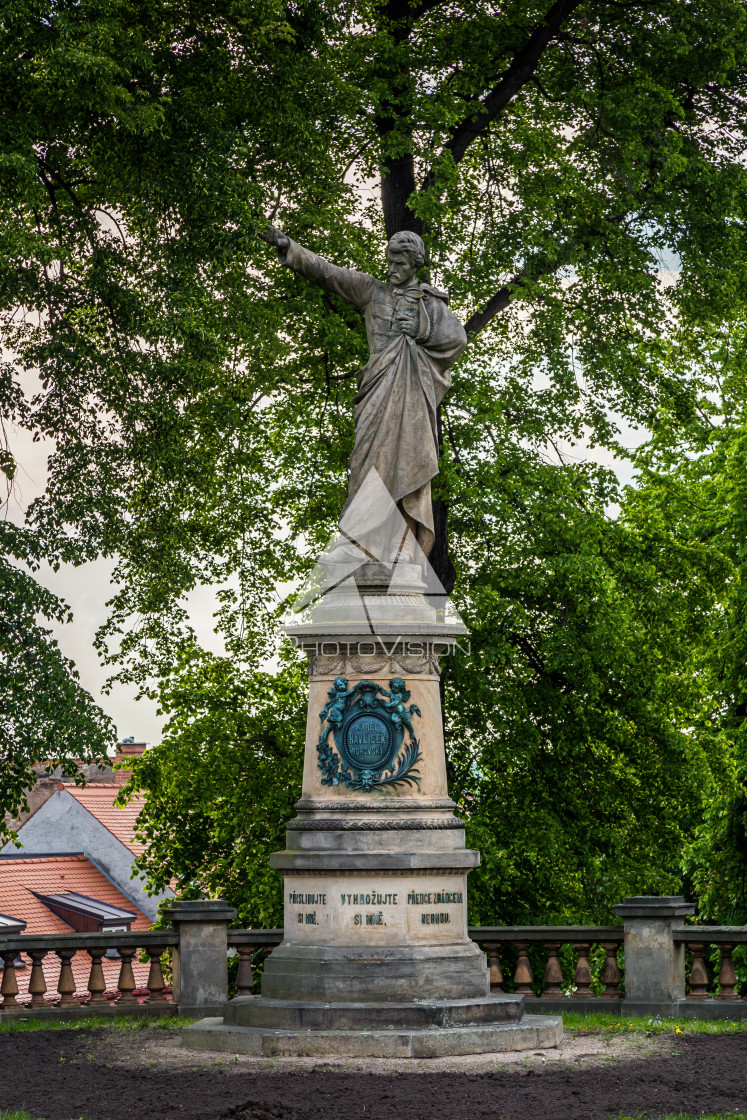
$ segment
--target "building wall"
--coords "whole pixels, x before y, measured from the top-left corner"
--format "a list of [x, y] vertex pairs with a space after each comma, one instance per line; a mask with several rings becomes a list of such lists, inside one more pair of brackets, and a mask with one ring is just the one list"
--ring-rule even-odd
[[85, 809], [64, 789], [58, 789], [18, 831], [17, 835], [22, 846], [8, 841], [0, 854], [14, 854], [35, 855], [81, 852], [95, 862], [123, 893], [133, 901], [151, 920], [156, 920], [158, 903], [163, 899], [174, 897], [170, 890], [154, 895], [145, 894], [143, 879], [131, 878], [134, 854]]

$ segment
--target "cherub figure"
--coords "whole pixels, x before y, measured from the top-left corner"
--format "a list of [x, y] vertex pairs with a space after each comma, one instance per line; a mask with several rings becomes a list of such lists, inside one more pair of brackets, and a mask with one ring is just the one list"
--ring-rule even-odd
[[413, 715], [421, 716], [421, 712], [417, 705], [411, 704], [408, 709], [407, 703], [410, 699], [411, 694], [407, 689], [403, 678], [397, 677], [390, 680], [390, 693], [382, 689], [383, 694], [391, 698], [387, 701], [383, 701], [383, 707], [388, 711], [393, 722], [398, 728], [403, 727], [407, 729], [411, 738], [415, 741], [415, 735], [412, 720]]
[[354, 694], [355, 689], [348, 689], [348, 680], [343, 677], [339, 677], [334, 680], [332, 689], [328, 690], [328, 701], [319, 715], [321, 721], [327, 720], [327, 727], [324, 735], [325, 739], [332, 728], [337, 729], [341, 728], [343, 720], [346, 702]]

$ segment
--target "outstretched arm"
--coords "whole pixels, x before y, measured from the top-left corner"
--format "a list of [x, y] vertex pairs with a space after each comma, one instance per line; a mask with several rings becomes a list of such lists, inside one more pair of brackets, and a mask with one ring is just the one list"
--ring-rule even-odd
[[268, 227], [262, 234], [265, 241], [277, 248], [281, 264], [291, 268], [311, 281], [347, 300], [363, 312], [372, 297], [376, 284], [374, 278], [364, 273], [341, 268], [297, 244], [281, 231], [273, 227]]

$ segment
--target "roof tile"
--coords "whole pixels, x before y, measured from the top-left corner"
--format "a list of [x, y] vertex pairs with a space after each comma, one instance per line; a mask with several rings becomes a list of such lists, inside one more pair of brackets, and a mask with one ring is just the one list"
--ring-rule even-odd
[[[37, 898], [34, 892], [45, 894], [76, 892], [135, 913], [136, 917], [131, 926], [133, 931], [150, 929], [151, 921], [125, 896], [83, 855], [26, 856], [0, 857], [0, 912], [9, 913], [27, 923], [24, 936], [71, 934], [72, 929]], [[76, 994], [86, 994], [91, 962], [87, 952], [76, 952], [71, 962], [76, 986]], [[54, 953], [48, 953], [43, 962], [48, 998], [56, 992], [60, 963]], [[116, 991], [120, 961], [105, 959], [102, 963], [108, 990]], [[19, 988], [19, 998], [27, 997], [31, 968], [27, 967], [16, 971]], [[146, 987], [148, 964], [132, 961], [136, 984], [141, 988]]]
[[83, 788], [66, 784], [64, 788], [93, 816], [130, 850], [138, 856], [145, 849], [141, 842], [133, 840], [135, 821], [143, 805], [143, 798], [135, 798], [123, 807], [115, 806], [113, 802], [122, 787], [114, 783], [92, 783]]

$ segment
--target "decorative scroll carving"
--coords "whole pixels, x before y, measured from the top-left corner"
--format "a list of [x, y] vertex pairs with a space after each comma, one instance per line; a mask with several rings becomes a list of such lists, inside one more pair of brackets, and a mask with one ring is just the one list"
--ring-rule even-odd
[[310, 655], [309, 666], [310, 677], [328, 676], [333, 674], [337, 676], [347, 676], [352, 673], [382, 674], [383, 675], [403, 673], [419, 675], [429, 673], [440, 675], [439, 661], [437, 656], [396, 654], [364, 655], [350, 652], [350, 654], [328, 656], [314, 653]]

